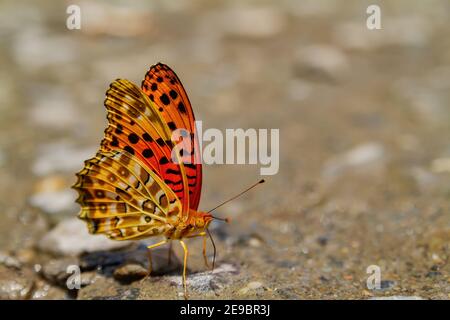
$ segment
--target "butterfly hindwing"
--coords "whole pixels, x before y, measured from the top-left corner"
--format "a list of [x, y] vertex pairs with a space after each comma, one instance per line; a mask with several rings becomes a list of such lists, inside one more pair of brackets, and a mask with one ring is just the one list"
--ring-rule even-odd
[[78, 180], [74, 187], [80, 193], [77, 201], [81, 206], [80, 218], [87, 222], [91, 233], [104, 233], [109, 237], [116, 240], [136, 239], [163, 234], [166, 230], [168, 223], [178, 219], [181, 212], [181, 204], [172, 190], [152, 171], [147, 169], [140, 160], [126, 152], [115, 151], [109, 152], [99, 151], [95, 157], [85, 162], [85, 167], [77, 174]]

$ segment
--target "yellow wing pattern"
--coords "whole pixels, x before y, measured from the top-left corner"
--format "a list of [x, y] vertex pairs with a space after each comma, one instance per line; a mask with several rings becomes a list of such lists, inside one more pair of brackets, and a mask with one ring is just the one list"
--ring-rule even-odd
[[85, 161], [85, 166], [77, 175], [78, 179], [73, 188], [77, 190], [79, 194], [77, 201], [82, 207], [79, 217], [87, 222], [90, 233], [103, 233], [111, 239], [118, 240], [139, 239], [162, 234], [178, 219], [181, 212], [181, 203], [173, 192], [161, 179], [157, 174], [145, 167], [140, 160], [126, 152], [116, 151], [99, 151], [94, 158]]

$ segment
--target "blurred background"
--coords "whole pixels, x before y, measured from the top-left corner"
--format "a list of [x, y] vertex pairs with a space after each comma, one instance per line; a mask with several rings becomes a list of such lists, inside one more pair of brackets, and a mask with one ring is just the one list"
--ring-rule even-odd
[[[78, 211], [75, 192], [69, 188], [76, 180], [74, 175], [97, 150], [107, 122], [103, 99], [110, 82], [119, 77], [140, 84], [150, 66], [160, 61], [172, 67], [184, 84], [198, 120], [203, 120], [203, 128], [280, 128], [280, 170], [262, 186], [219, 210], [218, 215], [232, 217], [232, 224], [212, 224], [218, 247], [217, 273], [206, 273], [201, 256], [201, 241], [190, 241], [190, 291], [193, 298], [358, 299], [389, 297], [450, 299], [449, 245], [450, 241], [450, 5], [448, 1], [294, 1], [229, 1], [175, 1], [38, 1], [0, 1], [0, 297], [13, 299], [112, 298], [123, 299], [180, 298], [179, 271], [161, 268], [161, 274], [143, 285], [133, 281], [145, 272], [145, 251], [133, 244], [118, 243], [88, 235], [84, 224], [74, 218]], [[205, 165], [201, 209], [209, 209], [260, 178], [258, 165]], [[80, 291], [66, 290], [68, 264], [82, 265], [82, 287]], [[81, 30], [66, 29], [66, 8], [73, 3], [81, 7]], [[380, 5], [382, 30], [368, 30], [366, 8], [372, 4]], [[381, 287], [372, 291], [366, 287], [367, 269], [372, 264], [381, 269]]]

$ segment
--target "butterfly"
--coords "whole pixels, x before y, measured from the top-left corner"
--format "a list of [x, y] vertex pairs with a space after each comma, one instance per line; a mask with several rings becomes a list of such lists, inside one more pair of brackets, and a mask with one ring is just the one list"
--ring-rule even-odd
[[197, 211], [202, 187], [202, 167], [194, 114], [184, 87], [174, 71], [164, 64], [159, 63], [152, 66], [139, 87], [127, 80], [119, 79], [110, 84], [104, 104], [107, 110], [108, 125], [98, 151], [94, 157], [85, 161], [84, 168], [77, 173], [77, 181], [73, 187], [78, 191], [79, 196], [76, 201], [82, 206], [78, 217], [86, 222], [90, 233], [95, 234], [103, 234], [114, 240], [136, 240], [156, 236], [163, 236], [165, 240], [149, 246], [149, 275], [152, 267], [150, 250], [173, 240], [178, 240], [184, 251], [183, 280], [184, 294], [187, 298], [186, 271], [188, 249], [183, 239], [203, 236], [203, 255], [207, 266], [206, 249], [206, 239], [209, 225], [215, 217], [210, 213]]

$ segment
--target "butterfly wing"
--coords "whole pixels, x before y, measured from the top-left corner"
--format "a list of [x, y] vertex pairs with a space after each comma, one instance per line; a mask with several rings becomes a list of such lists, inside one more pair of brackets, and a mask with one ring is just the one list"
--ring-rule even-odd
[[173, 191], [182, 203], [182, 214], [186, 217], [189, 211], [189, 197], [188, 176], [185, 171], [185, 166], [178, 151], [171, 154], [175, 146], [171, 139], [172, 131], [153, 102], [143, 92], [139, 87], [127, 80], [116, 80], [111, 84], [106, 96], [105, 105], [108, 112], [107, 117], [109, 124], [105, 131], [105, 136], [101, 143], [102, 151], [122, 150], [138, 158], [151, 171], [158, 175]]
[[[182, 157], [188, 181], [190, 209], [197, 210], [200, 199], [202, 183], [202, 175], [201, 154], [199, 150], [199, 145], [193, 110], [185, 90], [181, 82], [173, 70], [166, 65], [159, 63], [149, 69], [141, 86], [142, 91], [148, 96], [151, 101], [155, 103], [159, 112], [171, 131], [179, 129], [184, 129], [190, 135], [188, 139], [184, 139], [182, 144], [178, 144], [183, 151]], [[172, 175], [174, 172], [168, 167], [164, 167], [160, 173], [169, 185], [176, 193], [179, 197], [183, 196], [178, 192], [181, 181], [181, 176]]]
[[113, 151], [109, 152], [99, 151], [94, 158], [85, 161], [85, 166], [77, 175], [78, 179], [73, 188], [77, 190], [79, 194], [77, 201], [82, 207], [79, 217], [87, 222], [90, 233], [105, 233], [110, 239], [118, 240], [139, 239], [163, 234], [171, 224], [176, 221], [181, 210], [181, 203], [174, 193], [161, 179], [156, 173], [149, 169], [136, 157], [127, 152], [121, 151]]

